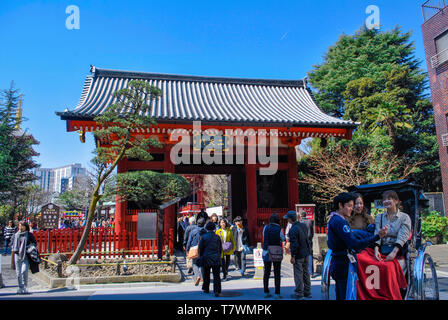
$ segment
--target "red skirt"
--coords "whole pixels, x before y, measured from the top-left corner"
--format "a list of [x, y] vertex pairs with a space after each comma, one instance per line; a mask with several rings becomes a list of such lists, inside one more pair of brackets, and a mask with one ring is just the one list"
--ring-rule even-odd
[[[386, 262], [382, 261], [378, 261], [375, 257], [373, 249], [367, 248], [357, 255], [358, 265], [357, 300], [402, 300], [400, 289], [404, 289], [407, 288], [407, 282], [400, 264], [396, 258], [394, 260]], [[387, 257], [382, 254], [382, 258], [384, 259]]]

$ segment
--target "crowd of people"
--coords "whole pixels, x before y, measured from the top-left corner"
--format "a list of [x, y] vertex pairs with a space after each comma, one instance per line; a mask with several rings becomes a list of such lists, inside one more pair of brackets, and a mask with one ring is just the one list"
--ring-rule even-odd
[[[242, 218], [238, 215], [231, 223], [225, 218], [219, 219], [217, 215], [213, 214], [209, 217], [205, 211], [201, 210], [199, 214], [189, 218], [181, 216], [178, 220], [178, 240], [186, 254], [188, 273], [194, 275], [194, 282], [197, 287], [202, 280], [202, 291], [209, 294], [211, 278], [213, 274], [213, 291], [216, 297], [221, 295], [221, 282], [230, 280], [229, 267], [232, 260], [236, 270], [243, 278], [246, 272], [247, 254], [252, 253], [248, 229]], [[311, 298], [311, 283], [310, 279], [312, 272], [312, 251], [313, 225], [309, 223], [294, 211], [289, 211], [284, 217], [288, 222], [288, 239], [285, 238], [280, 222], [280, 216], [276, 213], [272, 214], [267, 225], [263, 228], [263, 260], [264, 266], [263, 287], [266, 298], [272, 297], [269, 290], [269, 279], [273, 267], [275, 288], [275, 299], [281, 299], [280, 291], [281, 287], [281, 264], [283, 259], [284, 243], [287, 242], [291, 256], [290, 262], [293, 266], [295, 283], [296, 287], [294, 297], [298, 299]]]
[[[412, 233], [410, 216], [402, 211], [398, 194], [393, 191], [385, 191], [383, 195], [384, 212], [379, 214], [374, 218], [367, 212], [362, 195], [354, 193], [342, 193], [333, 199], [333, 210], [327, 218], [327, 243], [332, 255], [329, 273], [335, 284], [336, 300], [347, 300], [351, 291], [348, 281], [350, 270], [356, 270], [359, 280], [357, 284], [357, 298], [365, 300], [399, 300], [403, 298], [408, 284], [404, 272], [408, 272], [405, 257], [408, 243]], [[220, 219], [215, 213], [210, 218], [203, 208], [197, 216], [178, 218], [178, 240], [181, 250], [185, 250], [188, 270], [188, 274], [194, 274], [194, 283], [197, 287], [202, 280], [202, 292], [209, 293], [212, 274], [214, 296], [221, 296], [221, 282], [230, 280], [229, 267], [232, 260], [236, 270], [244, 278], [247, 264], [247, 254], [252, 252], [247, 225], [239, 215], [231, 223], [224, 217]], [[311, 279], [313, 275], [313, 245], [314, 227], [312, 221], [305, 219], [305, 213], [298, 214], [294, 211], [290, 211], [283, 217], [288, 223], [284, 234], [281, 224], [281, 217], [276, 213], [272, 214], [263, 229], [263, 262], [264, 266], [263, 289], [266, 298], [272, 297], [269, 287], [269, 281], [272, 269], [274, 274], [274, 293], [276, 299], [281, 299], [281, 269], [285, 247], [289, 252], [294, 275], [295, 288], [293, 296], [297, 299], [311, 298]], [[37, 244], [33, 232], [33, 224], [21, 220], [16, 227], [13, 221], [9, 221], [3, 229], [4, 247], [3, 255], [11, 254], [12, 260], [11, 265], [15, 268], [19, 285], [18, 294], [27, 294], [28, 270], [38, 273], [38, 265], [27, 252], [29, 247]], [[366, 285], [367, 267], [378, 266], [380, 283], [373, 286]], [[86, 220], [74, 219], [70, 221], [63, 221], [64, 228], [75, 228], [85, 226]], [[113, 226], [113, 219], [96, 219], [92, 227], [104, 227]]]
[[[83, 218], [75, 217], [77, 218], [72, 218], [62, 219], [60, 220], [58, 229], [73, 229], [85, 227], [87, 222], [87, 219]], [[95, 218], [92, 222], [92, 227], [94, 228], [107, 227], [114, 227], [114, 219], [112, 218], [107, 219], [105, 218]]]

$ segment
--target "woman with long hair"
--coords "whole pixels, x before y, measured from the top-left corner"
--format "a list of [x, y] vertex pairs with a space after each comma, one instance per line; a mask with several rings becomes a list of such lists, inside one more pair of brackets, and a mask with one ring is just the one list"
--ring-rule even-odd
[[358, 193], [353, 193], [355, 200], [354, 205], [353, 212], [351, 216], [348, 220], [351, 228], [357, 230], [366, 230], [368, 226], [374, 224], [374, 220], [372, 216], [368, 213], [366, 208], [364, 204], [364, 199], [362, 195]]
[[222, 281], [227, 281], [228, 273], [228, 267], [229, 269], [231, 255], [232, 255], [236, 248], [235, 242], [234, 238], [233, 233], [227, 220], [223, 218], [219, 222], [220, 228], [215, 232], [220, 238], [222, 242], [223, 249], [221, 254], [222, 264], [222, 268], [223, 276]]
[[[263, 250], [267, 252], [270, 246], [281, 246], [285, 239], [282, 229], [280, 225], [280, 216], [276, 213], [272, 213], [269, 219], [269, 224], [264, 227], [263, 232]], [[269, 261], [264, 259], [264, 271], [263, 282], [264, 288], [265, 298], [268, 298], [272, 296], [269, 290], [269, 279], [271, 272], [272, 264], [274, 271], [275, 295], [275, 299], [281, 299], [280, 291], [281, 281], [280, 275], [281, 271], [281, 261]]]
[[30, 266], [30, 262], [27, 255], [27, 247], [31, 244], [37, 244], [36, 240], [34, 236], [30, 231], [29, 223], [22, 221], [18, 223], [19, 225], [18, 231], [14, 235], [12, 243], [12, 266], [16, 271], [18, 282], [19, 289], [17, 290], [17, 294], [28, 294], [28, 273]]

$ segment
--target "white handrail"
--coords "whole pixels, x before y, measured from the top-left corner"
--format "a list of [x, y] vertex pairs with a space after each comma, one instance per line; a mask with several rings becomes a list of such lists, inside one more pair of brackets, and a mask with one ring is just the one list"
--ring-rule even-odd
[[431, 56], [431, 64], [432, 68], [436, 68], [446, 61], [448, 61], [448, 48], [447, 48], [433, 56], [432, 58]]

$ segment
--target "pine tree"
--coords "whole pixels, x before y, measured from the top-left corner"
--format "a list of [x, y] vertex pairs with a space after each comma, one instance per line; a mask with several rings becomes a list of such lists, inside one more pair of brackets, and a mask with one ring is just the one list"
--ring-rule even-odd
[[[384, 32], [362, 28], [353, 35], [341, 35], [336, 44], [330, 47], [324, 58], [324, 62], [309, 73], [310, 82], [314, 90], [314, 97], [324, 111], [335, 116], [356, 121], [361, 123], [353, 135], [353, 141], [349, 143], [361, 154], [368, 150], [381, 154], [384, 160], [395, 158], [402, 163], [397, 170], [396, 178], [406, 170], [406, 166], [411, 165], [415, 167], [411, 176], [428, 191], [441, 191], [440, 167], [436, 145], [436, 137], [432, 105], [427, 93], [428, 81], [426, 73], [418, 66], [422, 63], [414, 55], [414, 43], [410, 42], [411, 32], [402, 33], [399, 27], [390, 31]], [[373, 180], [373, 174], [382, 174], [371, 169], [367, 181]]]
[[0, 109], [1, 120], [0, 125], [0, 203], [5, 204], [9, 204], [15, 207], [18, 205], [19, 200], [26, 192], [26, 185], [37, 179], [31, 170], [39, 166], [34, 162], [33, 157], [38, 155], [33, 149], [33, 145], [39, 144], [33, 137], [17, 127], [17, 122], [16, 115], [19, 99], [19, 90], [14, 88], [14, 83], [12, 82], [10, 88], [1, 92]]

